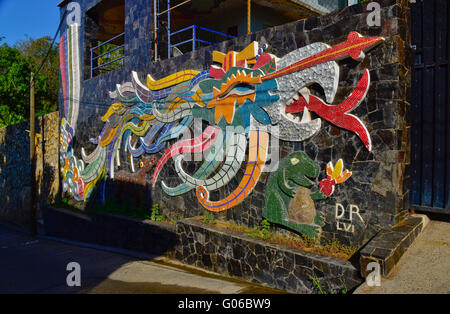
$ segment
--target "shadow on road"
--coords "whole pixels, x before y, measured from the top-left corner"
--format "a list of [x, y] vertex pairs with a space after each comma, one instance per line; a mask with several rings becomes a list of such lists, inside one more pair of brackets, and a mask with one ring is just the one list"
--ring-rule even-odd
[[[14, 231], [5, 228], [0, 225], [0, 293], [126, 293], [169, 294], [211, 294], [224, 293], [229, 294], [242, 293], [263, 294], [284, 293], [280, 291], [255, 285], [248, 283], [207, 273], [203, 273], [199, 270], [175, 263], [168, 263], [159, 258], [152, 260], [135, 258], [115, 253], [63, 243], [41, 238], [36, 238]], [[70, 262], [77, 262], [81, 268], [81, 287], [68, 287], [66, 279], [70, 272], [66, 268]]]

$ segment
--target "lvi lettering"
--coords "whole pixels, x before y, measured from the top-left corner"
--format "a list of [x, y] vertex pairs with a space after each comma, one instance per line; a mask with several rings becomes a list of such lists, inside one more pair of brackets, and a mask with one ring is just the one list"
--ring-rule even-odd
[[[364, 225], [364, 220], [361, 215], [359, 207], [356, 205], [349, 205], [348, 212], [349, 212], [348, 219], [345, 218], [346, 214], [346, 209], [342, 204], [338, 203], [336, 203], [336, 222], [337, 230], [340, 231], [350, 232], [353, 233], [354, 231], [354, 225], [353, 223], [355, 216], [359, 218]], [[345, 219], [345, 221], [341, 220]]]

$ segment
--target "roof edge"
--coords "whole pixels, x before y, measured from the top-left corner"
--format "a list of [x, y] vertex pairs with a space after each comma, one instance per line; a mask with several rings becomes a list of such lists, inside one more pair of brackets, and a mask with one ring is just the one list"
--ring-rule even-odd
[[61, 2], [56, 5], [59, 7], [61, 7], [65, 5], [70, 1], [68, 0], [62, 0]]
[[331, 12], [331, 11], [326, 10], [326, 8], [324, 7], [320, 8], [312, 5], [308, 3], [303, 0], [291, 0], [291, 2], [296, 3], [294, 4], [300, 5], [311, 11], [321, 15], [325, 15]]

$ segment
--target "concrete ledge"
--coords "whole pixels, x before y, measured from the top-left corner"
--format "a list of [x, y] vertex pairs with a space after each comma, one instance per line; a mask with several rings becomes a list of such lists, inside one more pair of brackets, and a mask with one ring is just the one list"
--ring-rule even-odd
[[285, 290], [295, 293], [315, 293], [311, 275], [320, 280], [322, 287], [326, 290], [332, 289], [338, 291], [345, 289], [349, 291], [360, 285], [363, 281], [359, 274], [359, 270], [348, 261], [338, 259], [284, 247], [249, 237], [245, 235], [205, 224], [197, 220], [191, 218], [177, 222], [177, 232], [180, 244], [175, 253], [175, 257], [183, 263], [194, 266], [228, 276], [278, 289]]
[[68, 210], [48, 207], [43, 210], [44, 229], [45, 235], [49, 236], [62, 238], [70, 240], [95, 244], [158, 255], [171, 255], [174, 251], [177, 244], [177, 237], [175, 233], [175, 226], [147, 220], [141, 220], [128, 217], [103, 213], [97, 213], [91, 216], [75, 212]]
[[366, 278], [368, 274], [367, 265], [372, 262], [376, 262], [380, 265], [382, 276], [388, 276], [403, 255], [426, 226], [429, 221], [428, 217], [424, 215], [411, 215], [407, 217], [400, 223], [390, 229], [382, 231], [375, 236], [360, 252], [361, 275]]

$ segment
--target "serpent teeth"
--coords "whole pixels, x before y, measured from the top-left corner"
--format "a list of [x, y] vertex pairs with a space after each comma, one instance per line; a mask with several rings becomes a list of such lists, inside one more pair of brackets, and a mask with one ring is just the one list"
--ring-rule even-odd
[[311, 115], [308, 109], [307, 108], [306, 106], [304, 109], [304, 110], [301, 122], [299, 123], [307, 123], [311, 121]]
[[299, 92], [302, 97], [307, 101], [305, 102], [309, 104], [309, 100], [310, 92], [308, 88], [306, 87], [305, 87], [301, 89], [300, 88]]

